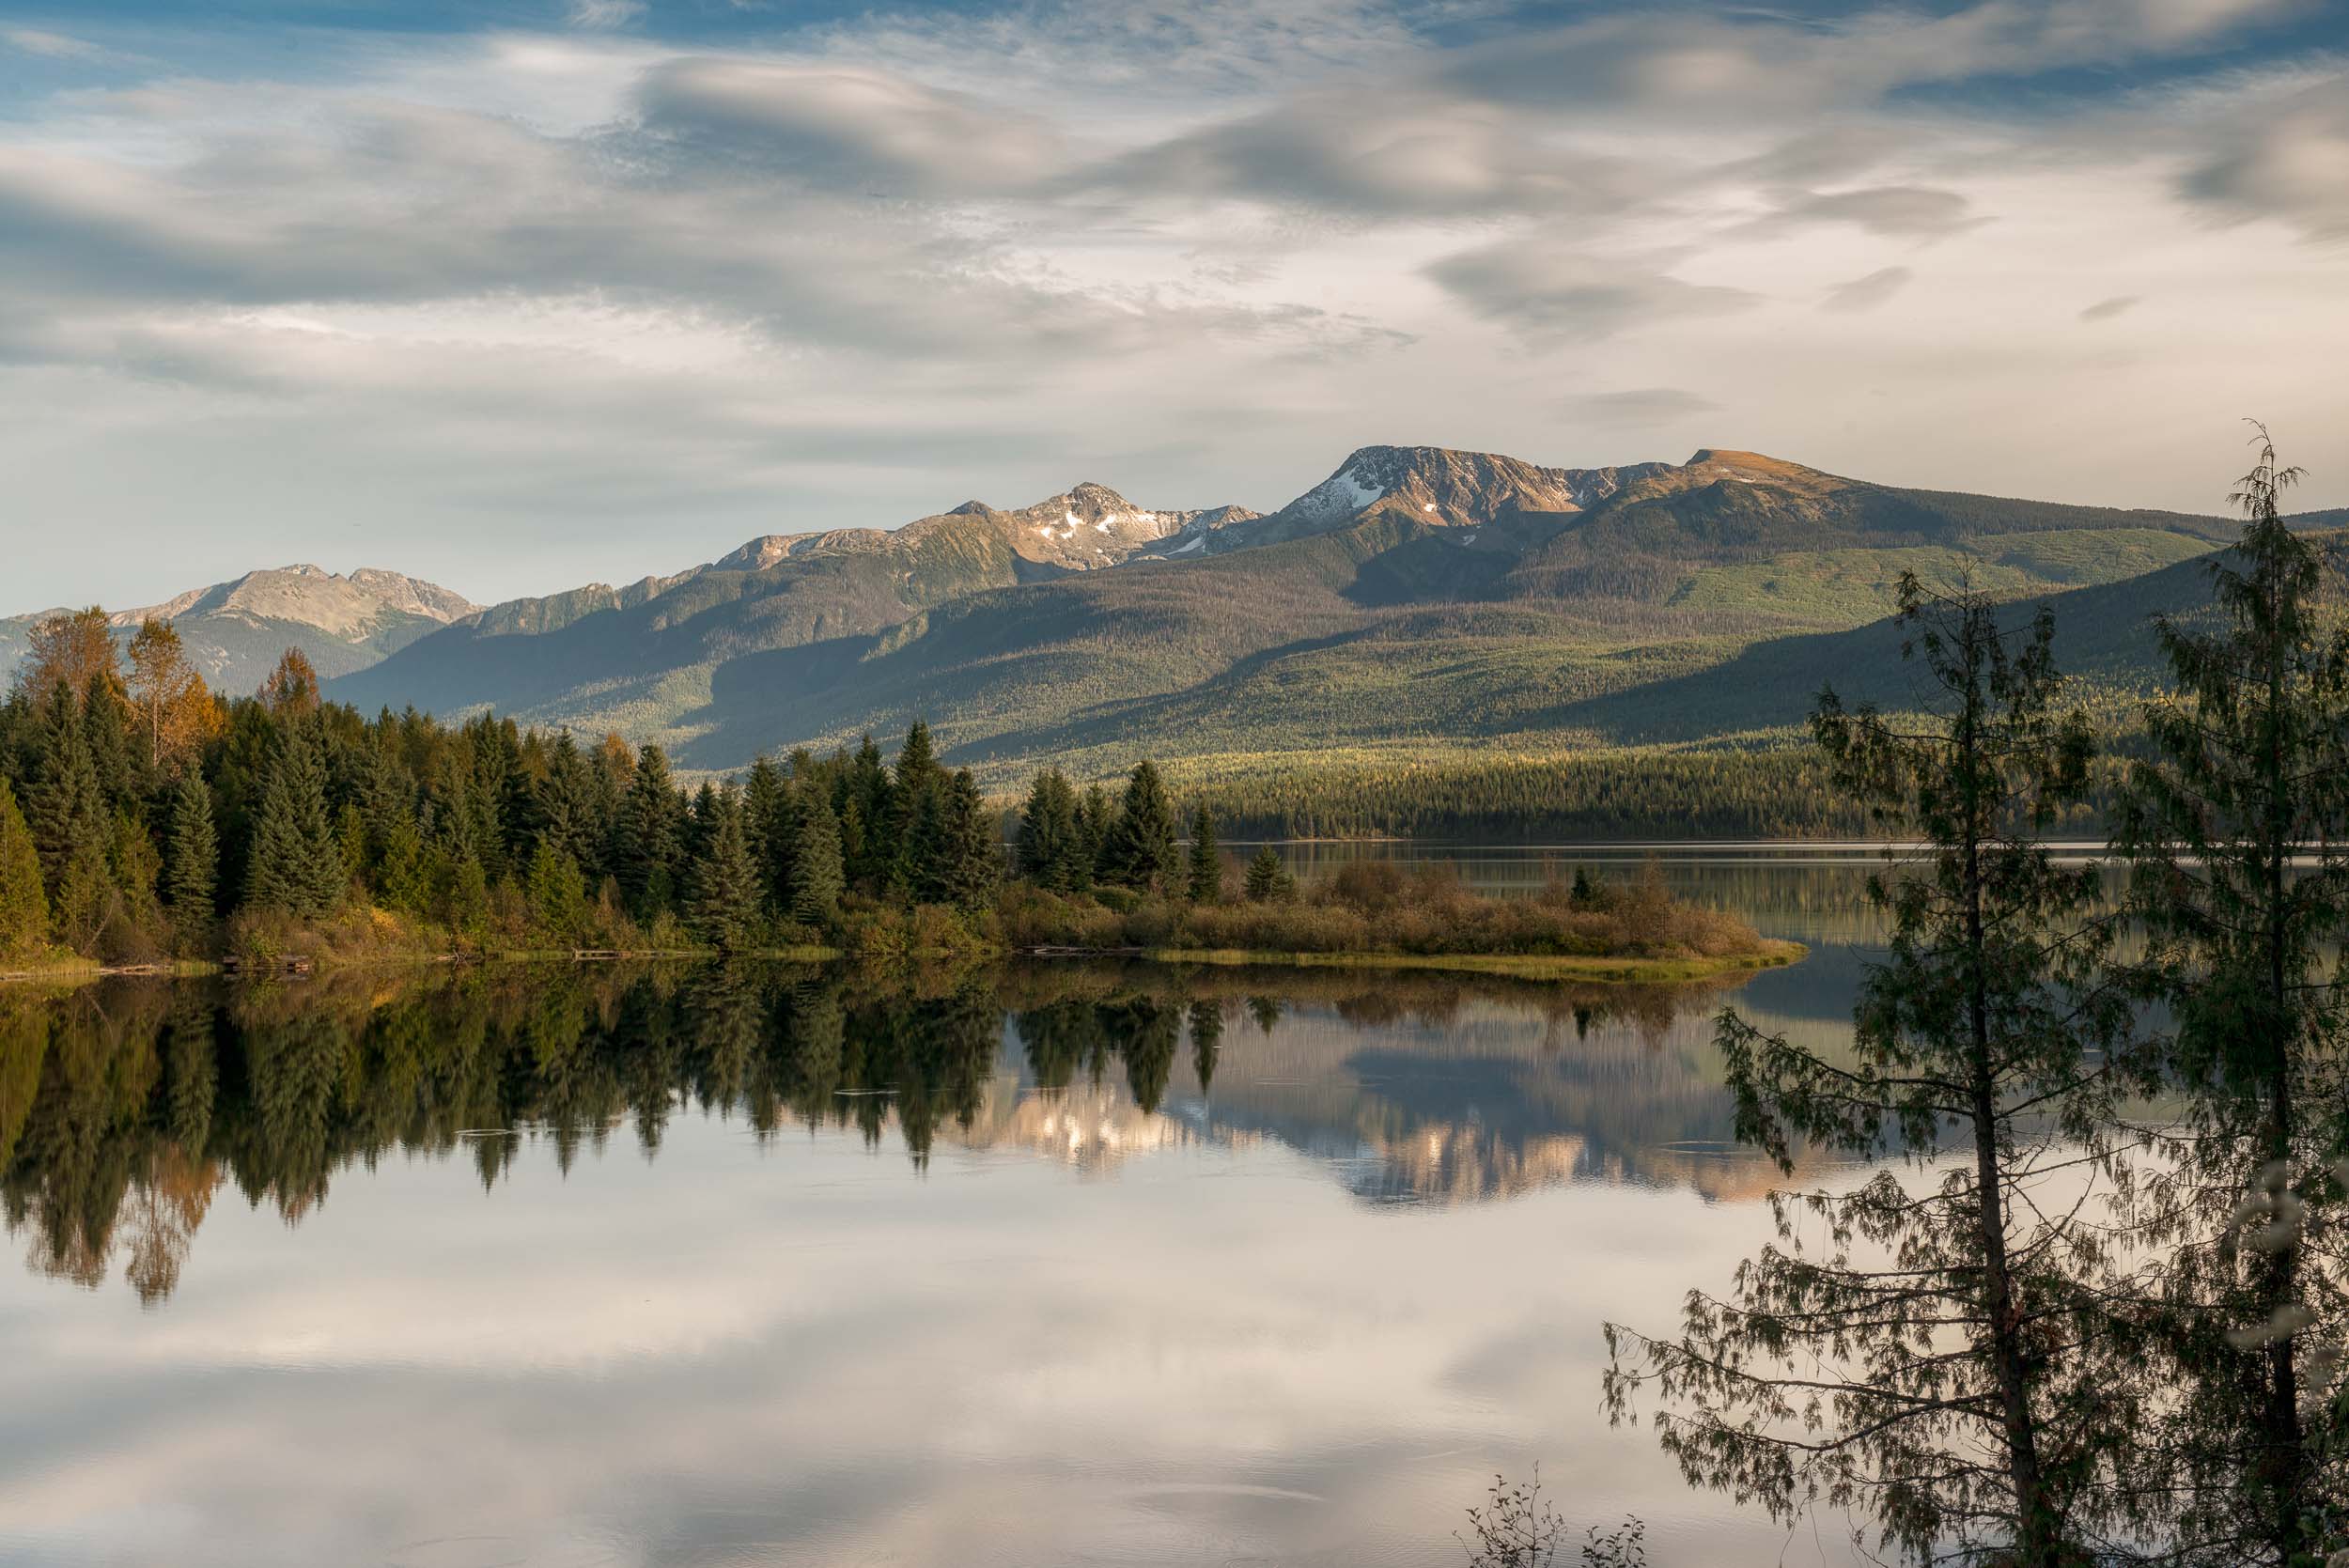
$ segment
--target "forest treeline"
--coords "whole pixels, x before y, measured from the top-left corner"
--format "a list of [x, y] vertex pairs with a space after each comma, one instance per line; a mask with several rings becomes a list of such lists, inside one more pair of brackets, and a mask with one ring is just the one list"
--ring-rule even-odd
[[[630, 749], [614, 735], [588, 746], [488, 716], [447, 726], [412, 711], [371, 717], [320, 700], [315, 671], [291, 649], [258, 693], [233, 700], [207, 691], [167, 623], [143, 626], [123, 666], [102, 614], [95, 610], [42, 622], [0, 720], [0, 961], [62, 951], [116, 964], [224, 952], [267, 955], [311, 939], [347, 952], [439, 946], [741, 949], [823, 943], [955, 945], [969, 939], [968, 917], [989, 908], [1004, 869], [1002, 811], [984, 800], [971, 774], [941, 766], [919, 722], [888, 762], [869, 737], [855, 752], [761, 760], [739, 779], [683, 787], [658, 745]], [[1174, 816], [1154, 768], [1143, 763], [1116, 797], [1099, 788], [1068, 799], [1073, 850], [1055, 885], [1160, 890], [1199, 880], [1175, 863]]]
[[320, 700], [315, 671], [291, 649], [254, 697], [226, 699], [206, 690], [167, 623], [148, 622], [132, 641], [127, 670], [101, 613], [45, 620], [0, 719], [0, 962], [26, 964], [65, 954], [117, 966], [226, 954], [248, 959], [455, 951], [772, 951], [825, 947], [879, 955], [1022, 947], [1128, 947], [1724, 959], [1762, 947], [1743, 923], [1674, 904], [1657, 884], [1559, 886], [1530, 901], [1480, 897], [1445, 871], [1407, 877], [1367, 866], [1300, 891], [1278, 853], [1267, 847], [1243, 868], [1224, 857], [1212, 808], [1179, 815], [1155, 763], [1140, 761], [1115, 789], [1043, 770], [1014, 811], [984, 798], [970, 770], [946, 768], [919, 721], [889, 758], [872, 738], [822, 757], [803, 749], [688, 791], [657, 744], [631, 749], [614, 735], [589, 746], [487, 716], [446, 726], [412, 711], [369, 717]]

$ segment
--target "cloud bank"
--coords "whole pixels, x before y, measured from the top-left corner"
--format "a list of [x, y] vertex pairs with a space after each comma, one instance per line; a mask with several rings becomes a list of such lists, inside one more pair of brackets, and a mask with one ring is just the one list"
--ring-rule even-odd
[[[1366, 439], [1443, 442], [1585, 464], [1667, 457], [1699, 418], [1707, 438], [1882, 478], [2123, 504], [2214, 506], [2238, 407], [2257, 407], [2316, 469], [2313, 504], [2349, 500], [2319, 443], [2349, 415], [2331, 366], [2349, 351], [2349, 39], [2306, 7], [2252, 0], [1981, 0], [1948, 10], [1597, 7], [1571, 15], [1354, 1], [1011, 6], [817, 23], [771, 13], [689, 30], [665, 9], [600, 0], [551, 12], [544, 31], [366, 32], [321, 9], [297, 59], [234, 32], [35, 18], [0, 35], [23, 77], [0, 98], [0, 434], [21, 604], [142, 600], [281, 558], [383, 559], [485, 599], [681, 567], [757, 532], [899, 521], [969, 494], [1046, 494], [1081, 473], [1190, 505], [1279, 505]], [[2190, 319], [2127, 308], [2143, 297], [2196, 302]], [[78, 544], [97, 529], [132, 544], [100, 563]]]

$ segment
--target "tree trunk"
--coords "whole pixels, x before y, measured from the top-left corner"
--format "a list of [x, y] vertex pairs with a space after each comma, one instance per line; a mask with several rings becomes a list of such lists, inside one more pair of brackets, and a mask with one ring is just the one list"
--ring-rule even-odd
[[[2281, 1167], [2287, 1184], [2296, 1113], [2292, 1079], [2292, 978], [2287, 970], [2286, 861], [2292, 847], [2290, 785], [2282, 752], [2282, 706], [2285, 700], [2282, 638], [2276, 624], [2281, 584], [2271, 583], [2266, 776], [2263, 781], [2267, 810], [2266, 867], [2269, 1028], [2264, 1066], [2268, 1107], [2263, 1166]], [[2268, 1257], [2259, 1302], [2272, 1336], [2263, 1346], [2256, 1479], [2267, 1502], [2267, 1527], [2279, 1568], [2301, 1562], [2306, 1547], [2300, 1506], [2306, 1483], [2306, 1451], [2298, 1408], [2295, 1335], [2279, 1331], [2279, 1314], [2297, 1300], [2300, 1242], [2295, 1234]]]
[[1976, 1160], [1977, 1217], [1983, 1258], [1983, 1309], [1989, 1324], [1990, 1355], [1999, 1388], [2008, 1472], [2016, 1501], [2016, 1568], [2058, 1568], [2057, 1521], [2047, 1498], [2036, 1443], [2036, 1426], [2030, 1405], [2030, 1371], [2019, 1305], [2015, 1300], [2007, 1250], [1999, 1139], [1999, 1114], [1992, 1072], [1994, 1057], [1987, 1006], [1981, 862], [1983, 844], [1989, 831], [1983, 802], [1986, 789], [1978, 731], [1979, 673], [1970, 681], [1959, 735], [1959, 766], [1967, 793], [1965, 895], [1968, 981], [1968, 1075]]

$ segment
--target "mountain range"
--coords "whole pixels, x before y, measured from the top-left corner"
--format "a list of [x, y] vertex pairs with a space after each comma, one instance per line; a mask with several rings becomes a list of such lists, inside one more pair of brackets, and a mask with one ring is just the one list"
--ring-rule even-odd
[[[184, 593], [160, 604], [108, 613], [108, 621], [124, 642], [147, 619], [169, 620], [178, 629], [190, 658], [211, 686], [238, 693], [256, 689], [288, 646], [301, 648], [324, 678], [352, 673], [453, 622], [481, 613], [483, 608], [443, 587], [384, 569], [362, 568], [342, 576], [310, 564], [249, 572], [232, 581]], [[54, 609], [0, 619], [0, 680], [13, 673], [33, 626]]]
[[[1766, 736], [1798, 721], [1824, 677], [1863, 695], [1901, 695], [1896, 639], [1883, 627], [1902, 570], [2057, 606], [2066, 640], [2100, 681], [2130, 689], [2150, 677], [2149, 614], [2199, 603], [2204, 575], [2193, 563], [2232, 540], [2236, 524], [2217, 516], [2061, 505], [1874, 484], [1750, 452], [1703, 449], [1684, 462], [1573, 470], [1439, 447], [1367, 446], [1277, 511], [1147, 509], [1093, 482], [1012, 510], [972, 502], [898, 527], [763, 536], [708, 565], [616, 588], [600, 583], [479, 609], [448, 591], [381, 571], [333, 577], [310, 567], [254, 574], [164, 605], [228, 687], [250, 690], [287, 642], [305, 646], [340, 701], [454, 714], [491, 709], [528, 722], [662, 742], [688, 769], [731, 769], [763, 750], [828, 745], [928, 717], [948, 754], [999, 776], [1048, 757], [1097, 771], [1139, 753], [1211, 760], [1339, 753], [1401, 756], [1470, 745], [1537, 753], [1602, 745], [1717, 743]], [[2340, 525], [2349, 514], [2310, 515], [2309, 526]]]

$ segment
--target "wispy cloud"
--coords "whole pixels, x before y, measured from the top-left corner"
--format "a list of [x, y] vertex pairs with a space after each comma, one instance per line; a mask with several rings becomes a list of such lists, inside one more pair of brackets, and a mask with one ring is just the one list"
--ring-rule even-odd
[[1821, 308], [1839, 313], [1863, 313], [1879, 307], [1908, 286], [1914, 275], [1910, 269], [1901, 266], [1884, 268], [1836, 286], [1828, 291]]
[[[1948, 6], [1489, 8], [1436, 0], [1048, 0], [810, 20], [783, 7], [742, 25], [719, 8], [593, 0], [546, 7], [537, 30], [366, 33], [323, 8], [299, 59], [191, 24], [167, 57], [129, 59], [112, 31], [0, 29], [8, 58], [104, 62], [104, 88], [47, 85], [86, 71], [31, 68], [0, 129], [0, 459], [27, 515], [108, 521], [146, 543], [124, 560], [198, 582], [226, 570], [173, 552], [279, 558], [324, 509], [459, 558], [396, 563], [485, 592], [543, 588], [553, 544], [589, 576], [647, 570], [632, 506], [681, 554], [729, 548], [736, 529], [897, 521], [962, 493], [1043, 493], [1086, 473], [1186, 504], [1279, 505], [1374, 429], [1582, 462], [1620, 460], [1624, 433], [1703, 418], [1706, 436], [1874, 475], [2152, 505], [2198, 503], [2191, 438], [2251, 340], [2278, 373], [2266, 409], [2316, 428], [2349, 418], [2329, 366], [2349, 353], [2338, 287], [2349, 220], [2349, 71], [2335, 55], [2258, 60], [2262, 25], [2309, 14], [2267, 0], [1962, 0]], [[2104, 340], [2030, 331], [2051, 301], [2095, 301], [2083, 319], [2108, 319], [2135, 298], [2196, 299], [2231, 332], [2183, 333], [2115, 394]], [[26, 603], [114, 596], [60, 528], [10, 561]], [[2122, 489], [2092, 485], [2030, 411], [2060, 396], [2089, 407]]]
[[95, 44], [66, 35], [49, 31], [20, 27], [0, 29], [0, 41], [15, 52], [39, 57], [54, 59], [90, 60], [103, 57], [106, 52]]
[[573, 25], [592, 29], [609, 29], [626, 26], [642, 19], [648, 9], [646, 0], [569, 0], [568, 17]]

